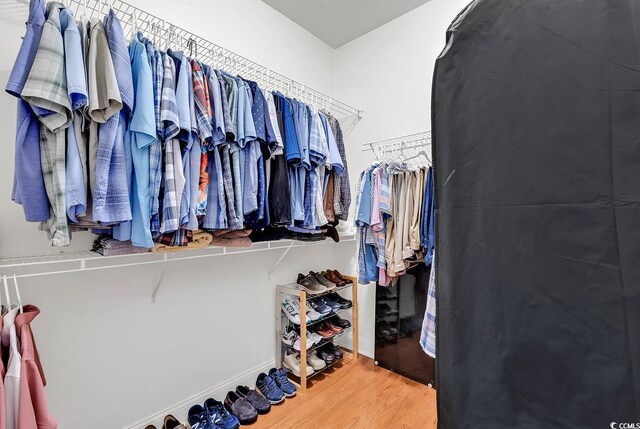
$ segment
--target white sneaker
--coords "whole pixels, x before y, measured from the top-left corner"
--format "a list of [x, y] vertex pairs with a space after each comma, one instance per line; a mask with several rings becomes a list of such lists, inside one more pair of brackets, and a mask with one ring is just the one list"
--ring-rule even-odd
[[[295, 324], [300, 325], [300, 301], [298, 297], [287, 295], [282, 302], [282, 308], [285, 314], [290, 321]], [[306, 324], [311, 320], [308, 315], [306, 315]]]
[[315, 371], [320, 370], [326, 367], [326, 362], [318, 356], [317, 351], [318, 350], [313, 350], [307, 357], [307, 362]]
[[[300, 377], [300, 358], [298, 353], [290, 353], [287, 351], [284, 356], [283, 361], [283, 366], [291, 372], [298, 377]], [[307, 377], [315, 372], [311, 366], [307, 365], [306, 367], [307, 373]]]
[[318, 320], [323, 317], [320, 313], [316, 311], [308, 304], [307, 305], [307, 314], [308, 318], [312, 321], [314, 321]]
[[307, 329], [307, 341], [311, 340], [313, 344], [317, 344], [324, 339], [323, 338], [318, 334]]
[[[286, 326], [284, 333], [283, 332], [282, 342], [287, 345], [294, 348], [295, 350], [300, 351], [300, 338], [297, 332], [290, 326]], [[308, 349], [314, 345], [314, 341], [311, 338], [307, 337], [306, 342], [306, 348]]]

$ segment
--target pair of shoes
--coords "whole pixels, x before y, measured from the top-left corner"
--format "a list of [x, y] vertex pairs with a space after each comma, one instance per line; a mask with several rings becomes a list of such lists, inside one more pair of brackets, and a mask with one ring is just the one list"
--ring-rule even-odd
[[277, 404], [282, 402], [287, 397], [292, 397], [296, 395], [296, 387], [288, 380], [287, 371], [283, 368], [278, 369], [272, 368], [268, 375], [264, 373], [260, 373], [255, 384], [265, 398], [272, 404]]
[[344, 354], [340, 348], [336, 347], [331, 341], [325, 345], [321, 347], [316, 350], [314, 350], [321, 359], [328, 365], [329, 365], [342, 358]]
[[318, 350], [313, 350], [308, 354], [307, 359], [307, 363], [312, 367], [314, 371], [318, 371], [324, 369], [327, 365], [327, 364], [323, 359], [318, 356]]
[[[301, 363], [300, 360], [300, 356], [298, 353], [287, 351], [283, 358], [283, 366], [294, 374], [298, 377], [300, 377], [300, 367]], [[307, 365], [306, 368], [306, 372], [307, 376], [311, 375], [314, 371], [311, 366]]]
[[321, 272], [317, 273], [312, 271], [310, 271], [308, 275], [317, 281], [315, 282], [317, 282], [326, 287], [328, 291], [335, 290], [337, 285], [328, 278], [326, 272]]
[[341, 309], [347, 309], [352, 307], [352, 301], [344, 298], [337, 293], [333, 293], [326, 296], [327, 299], [338, 304], [339, 304]]
[[333, 325], [342, 328], [343, 330], [351, 327], [351, 322], [348, 320], [341, 318], [337, 315], [335, 315], [329, 319], [329, 322]]
[[[287, 317], [291, 322], [295, 324], [300, 325], [301, 321], [300, 316], [300, 301], [299, 297], [287, 295], [282, 301], [281, 305], [284, 312]], [[305, 323], [309, 323], [312, 319], [308, 313], [305, 317]]]
[[[284, 344], [294, 348], [297, 352], [301, 350], [300, 341], [300, 334], [291, 326], [286, 326], [283, 334], [282, 341]], [[306, 346], [307, 350], [315, 344], [315, 336], [313, 339], [309, 333], [307, 331]]]
[[344, 329], [340, 327], [335, 325], [328, 320], [317, 324], [312, 327], [313, 331], [318, 335], [323, 338], [330, 338], [334, 337], [337, 333], [342, 333]]
[[188, 423], [191, 429], [237, 429], [240, 423], [237, 417], [229, 412], [221, 402], [209, 397], [205, 402], [203, 406], [198, 404], [192, 406], [188, 412]]
[[236, 391], [237, 395], [241, 397], [246, 398], [256, 410], [260, 414], [267, 414], [271, 408], [271, 404], [269, 400], [265, 398], [262, 394], [258, 393], [255, 389], [251, 389], [247, 386], [237, 386]]
[[[162, 428], [163, 429], [186, 429], [186, 426], [181, 423], [172, 415], [168, 415], [164, 417], [164, 422]], [[153, 425], [149, 425], [144, 429], [158, 429]]]
[[398, 314], [398, 310], [394, 309], [387, 304], [383, 303], [378, 303], [376, 307], [376, 314], [381, 317], [386, 317], [396, 315]]
[[[339, 271], [335, 270], [327, 270], [327, 275], [329, 279], [335, 283], [340, 286], [343, 286], [347, 284], [352, 284], [353, 282], [351, 279], [347, 278], [340, 273]], [[336, 281], [332, 280], [335, 279]], [[337, 281], [338, 283], [335, 282]]]
[[235, 391], [229, 391], [224, 401], [224, 407], [234, 415], [242, 425], [250, 424], [256, 421], [258, 417], [258, 411], [246, 397], [242, 396]]
[[316, 280], [314, 276], [309, 275], [305, 276], [305, 275], [299, 272], [297, 280], [297, 284], [308, 293], [312, 295], [322, 294], [328, 291], [327, 287], [323, 285]]
[[323, 317], [325, 317], [334, 311], [341, 309], [340, 304], [330, 300], [327, 297], [323, 296], [322, 297], [312, 298], [308, 299], [309, 306], [312, 308]]

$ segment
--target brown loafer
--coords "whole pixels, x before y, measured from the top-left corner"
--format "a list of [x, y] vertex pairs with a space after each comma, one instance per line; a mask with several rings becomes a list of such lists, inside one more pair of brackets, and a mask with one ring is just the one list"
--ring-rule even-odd
[[346, 283], [353, 283], [353, 281], [351, 279], [347, 278], [340, 273], [339, 271], [335, 270], [334, 271], [335, 275]]
[[345, 281], [338, 277], [335, 273], [335, 271], [329, 270], [327, 270], [326, 273], [327, 278], [333, 283], [340, 287], [346, 285]]
[[331, 330], [337, 334], [343, 332], [343, 328], [340, 327], [332, 324], [330, 321], [327, 321], [326, 324], [327, 328]]

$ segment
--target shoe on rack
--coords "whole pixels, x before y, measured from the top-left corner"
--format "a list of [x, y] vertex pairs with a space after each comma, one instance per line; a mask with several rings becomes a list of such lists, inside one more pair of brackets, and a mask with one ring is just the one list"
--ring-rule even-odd
[[[298, 297], [287, 295], [282, 301], [282, 309], [284, 310], [285, 314], [290, 321], [295, 324], [300, 325], [300, 301]], [[305, 316], [306, 323], [310, 322], [309, 316]]]
[[271, 404], [269, 400], [255, 390], [251, 389], [247, 386], [238, 386], [236, 389], [236, 393], [240, 396], [246, 398], [257, 411], [260, 414], [267, 414], [271, 408]]
[[341, 309], [342, 308], [340, 304], [330, 299], [326, 296], [322, 296], [316, 299], [321, 302], [321, 303], [330, 307], [331, 307], [332, 311], [336, 311]]
[[172, 415], [169, 415], [165, 416], [163, 425], [162, 429], [186, 429], [186, 426], [182, 424]]
[[326, 362], [318, 356], [318, 354], [317, 350], [313, 350], [308, 354], [307, 359], [307, 363], [312, 366], [312, 368], [316, 371], [320, 370], [326, 367]]
[[238, 418], [239, 422], [243, 425], [250, 424], [256, 421], [258, 417], [258, 413], [257, 411], [246, 398], [240, 396], [234, 391], [229, 391], [224, 402], [225, 407], [234, 415]]
[[326, 349], [326, 346], [322, 347], [321, 347], [316, 350], [319, 357], [324, 360], [327, 365], [331, 365], [336, 360], [334, 354], [330, 352]]
[[[284, 344], [294, 348], [295, 350], [300, 351], [300, 337], [298, 333], [294, 328], [290, 326], [286, 326], [284, 333], [283, 331], [282, 341]], [[307, 336], [306, 343], [306, 350], [314, 345], [314, 341]]]
[[284, 368], [277, 369], [273, 367], [269, 372], [269, 376], [276, 381], [276, 383], [285, 394], [286, 397], [289, 398], [296, 396], [296, 387], [289, 380], [287, 376], [287, 370]]
[[339, 287], [345, 286], [346, 282], [344, 281], [336, 275], [334, 271], [330, 270], [325, 271], [321, 273], [326, 276], [328, 279]]
[[336, 325], [333, 325], [329, 320], [325, 322], [326, 327], [331, 330], [337, 334], [342, 333], [344, 329]]
[[197, 404], [191, 407], [188, 412], [188, 424], [191, 429], [217, 429], [209, 420], [208, 413], [201, 405]]
[[315, 332], [323, 338], [325, 339], [334, 337], [336, 333], [325, 325], [324, 323], [320, 323], [313, 327]]
[[[300, 356], [296, 353], [290, 353], [287, 351], [284, 356], [283, 361], [283, 366], [294, 374], [298, 377], [300, 377]], [[312, 367], [307, 365], [307, 376], [311, 375], [314, 372]]]
[[388, 304], [382, 303], [383, 304], [378, 303], [376, 307], [376, 311], [380, 316], [385, 317], [389, 316], [396, 315], [398, 314], [398, 310], [391, 308]]
[[313, 277], [309, 276], [305, 276], [301, 273], [298, 273], [297, 284], [301, 286], [306, 292], [312, 295], [315, 295], [323, 293], [327, 291], [327, 288], [316, 281]]
[[327, 288], [327, 290], [335, 290], [336, 288], [336, 284], [330, 281], [319, 273], [316, 273], [312, 271], [310, 271], [308, 276], [312, 277], [319, 283]]
[[314, 345], [317, 344], [323, 340], [323, 337], [316, 333], [308, 329], [307, 330], [307, 337], [308, 341], [310, 338]]
[[265, 398], [272, 404], [276, 404], [280, 403], [285, 400], [285, 395], [282, 391], [277, 385], [275, 381], [265, 373], [261, 373], [258, 377], [256, 382], [256, 386]]
[[327, 294], [326, 298], [332, 301], [337, 303], [341, 306], [340, 308], [344, 309], [351, 308], [352, 306], [352, 301], [344, 298], [337, 293], [333, 293], [328, 295]]
[[347, 284], [353, 284], [353, 281], [350, 279], [342, 275], [339, 271], [335, 270], [333, 270], [334, 274], [343, 281]]
[[317, 312], [321, 314], [323, 318], [324, 317], [330, 314], [333, 310], [331, 307], [322, 303], [321, 298], [312, 298], [308, 300], [308, 304]]
[[215, 425], [211, 428], [230, 429], [237, 429], [240, 424], [237, 417], [226, 409], [223, 403], [212, 398], [208, 398], [204, 403], [204, 408], [208, 414], [209, 420]]
[[338, 347], [333, 343], [328, 343], [325, 347], [325, 348], [328, 352], [333, 354], [336, 360], [342, 359], [344, 356], [344, 352]]
[[342, 318], [337, 315], [333, 316], [329, 320], [333, 325], [338, 326], [344, 329], [347, 329], [351, 327], [351, 323], [349, 320], [345, 319]]
[[323, 316], [312, 308], [311, 306], [307, 306], [306, 310], [307, 314], [307, 320], [310, 321], [316, 321], [322, 318]]

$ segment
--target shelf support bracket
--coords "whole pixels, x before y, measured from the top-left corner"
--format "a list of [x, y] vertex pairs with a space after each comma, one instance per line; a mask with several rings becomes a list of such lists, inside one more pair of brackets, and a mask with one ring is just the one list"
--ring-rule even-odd
[[152, 294], [152, 303], [156, 303], [157, 299], [157, 295], [162, 285], [165, 274], [170, 261], [168, 258], [168, 254], [166, 253], [165, 252], [163, 259], [165, 261], [163, 267], [161, 274], [156, 284]]
[[285, 250], [273, 266], [268, 272], [268, 279], [271, 279], [271, 276], [276, 270], [279, 265], [284, 259], [294, 245], [296, 241], [292, 241], [289, 246], [287, 246]]

